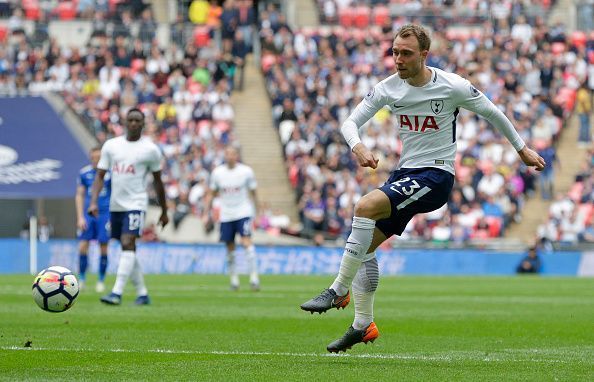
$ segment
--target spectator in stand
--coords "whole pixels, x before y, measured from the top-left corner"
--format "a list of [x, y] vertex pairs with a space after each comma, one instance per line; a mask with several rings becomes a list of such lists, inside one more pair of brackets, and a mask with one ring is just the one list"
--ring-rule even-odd
[[537, 147], [539, 155], [544, 158], [547, 164], [544, 170], [539, 174], [540, 192], [542, 200], [547, 200], [551, 199], [554, 193], [555, 165], [560, 169], [560, 160], [556, 154], [556, 150], [554, 146], [547, 142], [548, 143], [543, 143], [544, 147]]
[[528, 253], [521, 261], [516, 270], [516, 272], [520, 274], [529, 273], [539, 273], [541, 268], [541, 261], [538, 255], [536, 247], [531, 247], [528, 251]]
[[594, 244], [594, 219], [591, 219], [590, 221], [584, 230], [579, 235], [579, 241], [583, 243], [585, 243]]
[[590, 115], [592, 111], [592, 99], [586, 81], [584, 81], [577, 92], [576, 101], [576, 112], [578, 115], [580, 125], [579, 130], [578, 144], [582, 146], [586, 146], [586, 147], [592, 143], [591, 134]]
[[255, 14], [253, 0], [237, 0], [237, 20], [237, 30], [241, 32], [241, 35], [248, 50], [250, 53], [252, 50], [254, 33], [253, 29], [256, 22], [256, 16]]

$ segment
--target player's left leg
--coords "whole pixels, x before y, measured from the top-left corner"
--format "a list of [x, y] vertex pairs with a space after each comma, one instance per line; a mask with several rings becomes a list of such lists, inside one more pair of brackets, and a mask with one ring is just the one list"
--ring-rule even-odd
[[135, 286], [137, 298], [135, 300], [136, 305], [150, 305], [150, 299], [148, 295], [148, 290], [145, 283], [141, 265], [136, 252], [136, 240], [141, 236], [144, 224], [144, 212], [139, 212], [137, 219], [134, 213], [130, 213], [128, 229], [124, 236], [129, 240], [131, 244], [130, 247], [133, 248], [134, 262], [130, 274], [130, 278], [134, 286]]
[[227, 268], [228, 274], [230, 278], [230, 289], [233, 291], [237, 291], [240, 286], [240, 282], [236, 267], [236, 246], [234, 241], [225, 242], [226, 248], [226, 258]]
[[371, 259], [372, 254], [369, 250], [375, 238], [381, 243], [386, 237], [375, 233], [380, 231], [375, 229], [376, 220], [383, 219], [389, 217], [391, 212], [390, 200], [386, 194], [379, 190], [374, 190], [362, 198], [355, 207], [355, 214], [352, 225], [352, 230], [347, 240], [340, 266], [338, 276], [330, 287], [317, 296], [301, 305], [301, 309], [306, 311], [322, 313], [332, 308], [344, 308], [350, 302], [349, 289], [354, 278], [363, 262]]
[[246, 255], [248, 263], [250, 275], [250, 286], [253, 291], [260, 291], [260, 283], [258, 269], [257, 258], [256, 251], [251, 238], [252, 230], [252, 221], [250, 218], [242, 219], [239, 233], [240, 233], [242, 244], [245, 250]]
[[85, 288], [86, 278], [86, 272], [88, 265], [88, 258], [89, 240], [81, 240], [79, 243], [79, 287], [81, 291]]
[[96, 292], [100, 293], [104, 292], [105, 288], [104, 279], [105, 281], [106, 272], [108, 264], [108, 250], [110, 226], [109, 219], [109, 213], [102, 215], [100, 215], [98, 225], [98, 239], [100, 247], [99, 269], [98, 272], [98, 281], [96, 285]]

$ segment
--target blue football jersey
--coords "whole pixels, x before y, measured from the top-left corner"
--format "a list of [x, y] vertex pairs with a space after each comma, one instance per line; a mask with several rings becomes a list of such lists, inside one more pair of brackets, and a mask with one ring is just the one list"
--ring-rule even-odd
[[[79, 173], [78, 184], [84, 186], [86, 190], [85, 195], [84, 208], [85, 212], [89, 207], [91, 196], [92, 186], [96, 173], [96, 169], [89, 165], [82, 168]], [[98, 206], [100, 215], [101, 214], [110, 212], [109, 211], [111, 192], [111, 175], [109, 171], [105, 174], [103, 187], [98, 196]]]

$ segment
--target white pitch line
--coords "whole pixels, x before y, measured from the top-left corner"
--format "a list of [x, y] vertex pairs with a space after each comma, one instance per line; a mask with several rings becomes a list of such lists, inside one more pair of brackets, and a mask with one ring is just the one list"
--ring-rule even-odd
[[[446, 362], [463, 361], [500, 362], [528, 362], [551, 363], [569, 363], [569, 361], [554, 359], [543, 359], [527, 358], [523, 359], [511, 358], [499, 358], [495, 356], [498, 354], [486, 355], [482, 352], [452, 352], [455, 354], [433, 355], [427, 356], [423, 355], [391, 354], [357, 354], [309, 353], [275, 352], [222, 351], [204, 351], [161, 349], [135, 350], [136, 349], [99, 349], [77, 348], [42, 348], [36, 347], [26, 348], [14, 346], [1, 346], [0, 350], [17, 351], [38, 351], [83, 352], [124, 353], [151, 353], [174, 354], [204, 355], [255, 356], [299, 357], [324, 358], [342, 357], [346, 358], [363, 359], [378, 359], [391, 360], [436, 361]], [[507, 351], [516, 349], [504, 349], [499, 353], [504, 353]], [[538, 349], [530, 349], [534, 352], [538, 352]]]

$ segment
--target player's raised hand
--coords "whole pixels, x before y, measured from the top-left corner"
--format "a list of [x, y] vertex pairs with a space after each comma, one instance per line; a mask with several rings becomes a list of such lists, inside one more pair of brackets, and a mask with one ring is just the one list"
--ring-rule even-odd
[[376, 169], [379, 161], [371, 151], [362, 143], [358, 143], [352, 150], [355, 155], [360, 166], [364, 167], [368, 167]]
[[88, 208], [87, 213], [92, 216], [97, 217], [98, 215], [98, 205], [95, 203], [91, 203]]
[[169, 220], [168, 216], [166, 211], [163, 211], [159, 219], [158, 225], [160, 225], [162, 229], [168, 224]]
[[546, 164], [545, 160], [537, 153], [525, 145], [518, 153], [523, 162], [528, 166], [534, 166], [537, 171], [541, 171], [545, 168]]

